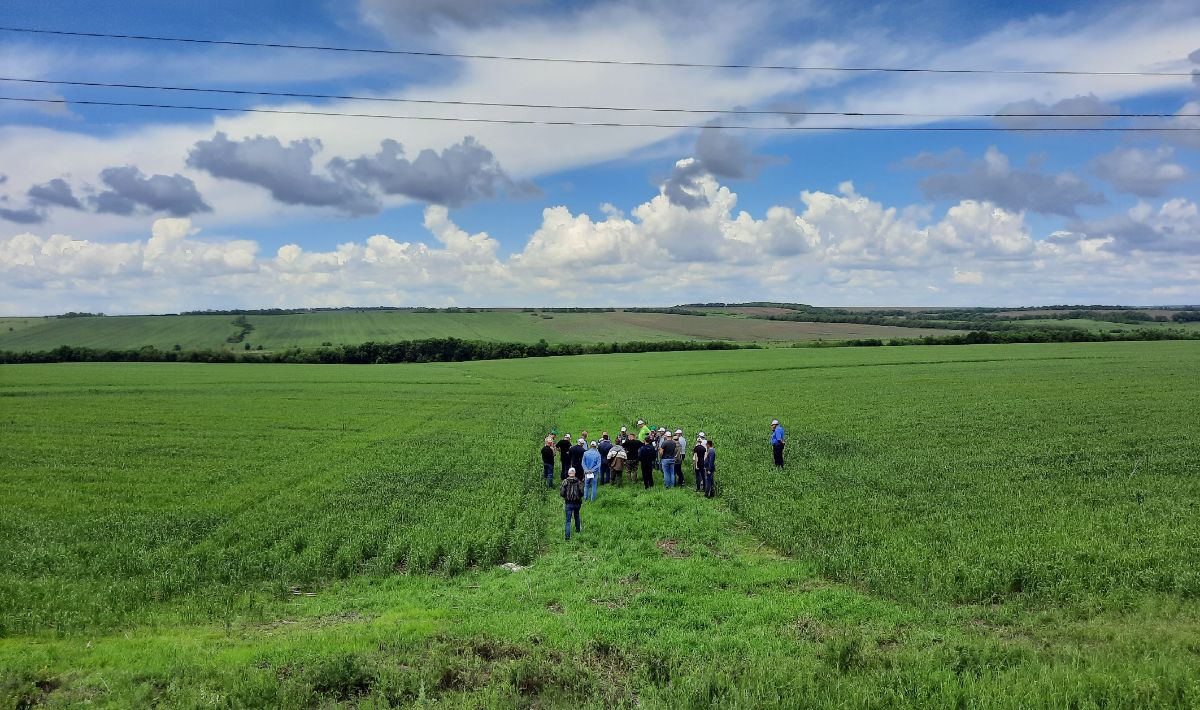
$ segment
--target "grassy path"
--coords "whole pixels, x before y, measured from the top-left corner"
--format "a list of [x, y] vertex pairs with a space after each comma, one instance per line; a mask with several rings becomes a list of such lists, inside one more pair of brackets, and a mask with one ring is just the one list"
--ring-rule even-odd
[[[1100, 616], [1086, 620], [990, 615], [987, 608], [906, 606], [823, 581], [808, 564], [778, 555], [743, 529], [721, 501], [707, 501], [689, 489], [647, 491], [627, 484], [624, 488], [602, 487], [598, 502], [585, 504], [582, 535], [563, 542], [561, 503], [550, 493], [530, 513], [544, 517], [546, 549], [530, 567], [514, 573], [494, 566], [457, 575], [362, 577], [315, 590], [315, 596], [239, 599], [228, 617], [205, 624], [147, 626], [96, 637], [0, 638], [0, 666], [10, 669], [0, 695], [0, 707], [65, 706], [87, 701], [97, 705], [260, 706], [297, 707], [335, 704], [367, 707], [429, 703], [441, 707], [798, 707], [946, 706], [963, 703], [976, 707], [1108, 706], [1117, 707], [1186, 706], [1200, 696], [1194, 671], [1186, 663], [1188, 642], [1200, 649], [1199, 621], [1181, 612], [1168, 628], [1138, 625], [1136, 611], [1116, 625]], [[1136, 649], [1154, 674], [1125, 667]]]

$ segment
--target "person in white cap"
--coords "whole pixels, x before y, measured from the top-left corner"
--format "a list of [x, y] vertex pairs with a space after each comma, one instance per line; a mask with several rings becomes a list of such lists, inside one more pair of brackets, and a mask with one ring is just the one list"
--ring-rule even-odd
[[702, 431], [698, 433], [696, 444], [692, 450], [692, 458], [695, 481], [695, 488], [696, 492], [702, 491], [704, 480], [704, 467], [707, 451], [705, 434]]
[[674, 433], [674, 439], [676, 443], [676, 462], [675, 466], [677, 481], [677, 485], [685, 485], [686, 481], [684, 463], [685, 455], [687, 451], [687, 439], [685, 438], [681, 429], [676, 429]]
[[781, 469], [784, 467], [784, 462], [783, 455], [785, 444], [785, 435], [784, 428], [777, 419], [773, 419], [771, 423], [771, 431], [770, 442], [773, 452], [774, 462], [775, 466]]
[[586, 440], [582, 437], [577, 439], [575, 445], [571, 446], [569, 450], [570, 466], [576, 469], [577, 475], [581, 475], [583, 470], [583, 456], [586, 449]]
[[617, 437], [616, 442], [619, 445], [623, 445], [628, 438], [629, 434], [626, 426], [622, 426]]
[[561, 478], [565, 481], [567, 477], [567, 473], [570, 466], [570, 458], [569, 451], [572, 445], [571, 440], [571, 435], [568, 433], [564, 433], [556, 445], [561, 461]]
[[596, 441], [591, 441], [582, 459], [584, 475], [584, 501], [595, 501], [596, 499], [599, 476], [603, 459], [598, 450]]
[[639, 428], [637, 436], [639, 441], [644, 442], [647, 435], [651, 433], [651, 428], [641, 419], [637, 419], [637, 425]]
[[658, 444], [658, 452], [664, 477], [664, 487], [668, 489], [675, 487], [675, 470], [677, 445], [673, 438], [666, 434], [665, 429], [660, 429], [661, 437]]
[[575, 468], [569, 468], [566, 477], [560, 487], [560, 496], [564, 499], [565, 521], [565, 538], [568, 542], [571, 537], [571, 522], [574, 517], [575, 532], [580, 532], [580, 511], [583, 498], [583, 484], [577, 479]]

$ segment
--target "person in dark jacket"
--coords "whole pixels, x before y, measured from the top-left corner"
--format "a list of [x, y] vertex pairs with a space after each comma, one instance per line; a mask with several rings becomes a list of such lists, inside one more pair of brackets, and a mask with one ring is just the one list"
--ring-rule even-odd
[[639, 450], [638, 457], [641, 464], [642, 477], [645, 489], [649, 489], [654, 486], [653, 472], [658, 453], [658, 449], [655, 445], [653, 436], [648, 434], [645, 439], [644, 443]]
[[639, 453], [643, 443], [637, 440], [634, 436], [629, 435], [623, 445], [626, 451], [626, 455], [627, 461], [626, 466], [626, 470], [631, 481], [636, 480], [637, 470], [637, 463], [639, 460]]
[[695, 489], [697, 493], [703, 490], [704, 480], [705, 460], [707, 453], [707, 448], [705, 444], [705, 436], [704, 432], [699, 432], [696, 444], [692, 450], [692, 459], [695, 481]]
[[601, 439], [597, 443], [597, 449], [601, 456], [600, 484], [606, 484], [610, 483], [610, 461], [608, 457], [609, 452], [614, 446], [613, 442], [609, 439], [609, 434], [603, 431]]
[[560, 489], [560, 496], [564, 499], [565, 521], [565, 539], [569, 541], [571, 537], [571, 522], [574, 517], [575, 532], [581, 532], [580, 513], [583, 497], [583, 483], [577, 479], [575, 468], [569, 468], [567, 477], [562, 483]]
[[583, 456], [586, 450], [586, 442], [583, 438], [579, 438], [575, 445], [571, 446], [569, 450], [569, 466], [577, 471], [577, 477], [581, 477], [583, 469]]
[[570, 467], [570, 460], [569, 451], [572, 445], [571, 441], [571, 437], [569, 433], [564, 433], [561, 439], [557, 442], [556, 447], [559, 452], [561, 463], [561, 478], [565, 481], [567, 477], [567, 472]]
[[706, 443], [707, 447], [707, 451], [705, 459], [705, 465], [704, 476], [705, 482], [704, 489], [706, 498], [710, 498], [714, 497], [715, 460], [716, 456], [715, 448], [713, 440], [709, 439]]
[[545, 440], [544, 445], [541, 450], [541, 457], [544, 469], [543, 474], [547, 488], [553, 488], [553, 479], [555, 464], [555, 451], [553, 438], [548, 436]]

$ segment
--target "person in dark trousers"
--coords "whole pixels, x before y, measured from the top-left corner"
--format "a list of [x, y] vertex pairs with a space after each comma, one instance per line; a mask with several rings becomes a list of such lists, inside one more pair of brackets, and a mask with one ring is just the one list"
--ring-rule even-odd
[[632, 435], [627, 437], [623, 445], [626, 452], [626, 470], [631, 481], [636, 480], [637, 470], [637, 463], [639, 460], [639, 453], [643, 443]]
[[707, 450], [705, 443], [705, 434], [701, 431], [698, 435], [697, 441], [691, 452], [695, 481], [695, 489], [697, 493], [703, 490], [704, 479], [705, 461]]
[[607, 458], [610, 467], [611, 477], [611, 482], [618, 486], [623, 486], [626, 464], [631, 463], [627, 455], [626, 449], [620, 445], [616, 445], [611, 448]]
[[784, 468], [783, 454], [785, 445], [785, 435], [783, 427], [777, 419], [772, 421], [770, 442], [772, 447], [775, 467]]
[[715, 462], [716, 454], [713, 440], [709, 439], [706, 443], [707, 451], [705, 458], [704, 481], [704, 491], [706, 499], [714, 497]]
[[547, 437], [541, 450], [541, 457], [544, 469], [544, 477], [547, 488], [553, 488], [553, 479], [555, 464], [555, 450], [553, 445], [554, 441], [552, 437]]
[[569, 451], [572, 445], [570, 434], [564, 433], [562, 439], [557, 442], [556, 447], [559, 452], [561, 463], [561, 477], [563, 481], [567, 478], [567, 472], [570, 467], [570, 460]]
[[648, 434], [643, 444], [639, 450], [638, 459], [641, 464], [641, 469], [643, 482], [646, 489], [650, 489], [654, 485], [653, 472], [658, 451], [652, 435]]
[[577, 477], [582, 477], [583, 465], [583, 456], [586, 450], [586, 442], [583, 438], [579, 438], [575, 445], [570, 447], [569, 452], [569, 466], [577, 471]]
[[566, 479], [560, 485], [560, 496], [564, 499], [565, 521], [565, 539], [569, 541], [571, 537], [571, 522], [574, 517], [575, 532], [581, 532], [580, 513], [583, 497], [583, 483], [577, 479], [575, 468], [569, 468]]
[[601, 456], [600, 484], [607, 484], [611, 482], [610, 477], [610, 459], [607, 457], [614, 444], [610, 441], [608, 432], [603, 432], [601, 438], [597, 443], [597, 449]]

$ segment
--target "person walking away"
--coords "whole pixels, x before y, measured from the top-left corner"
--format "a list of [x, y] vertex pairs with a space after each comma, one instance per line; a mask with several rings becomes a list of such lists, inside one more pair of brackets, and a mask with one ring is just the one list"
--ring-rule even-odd
[[664, 433], [660, 441], [658, 452], [659, 452], [664, 479], [664, 487], [668, 489], [675, 487], [675, 475], [676, 453], [677, 445], [673, 438]]
[[561, 478], [565, 481], [567, 477], [567, 472], [570, 467], [569, 449], [572, 447], [570, 433], [564, 433], [562, 439], [556, 444], [556, 448], [558, 449], [561, 461]]
[[770, 442], [772, 447], [775, 466], [782, 469], [784, 466], [783, 454], [785, 445], [785, 435], [784, 428], [776, 418], [771, 423], [771, 433]]
[[639, 449], [638, 458], [640, 462], [643, 482], [646, 489], [650, 489], [654, 485], [653, 474], [654, 465], [657, 454], [657, 450], [653, 443], [653, 438], [648, 433], [643, 444]]
[[703, 488], [704, 481], [705, 459], [707, 452], [707, 448], [705, 444], [705, 436], [704, 432], [698, 432], [696, 443], [692, 450], [692, 461], [695, 480], [695, 488], [696, 492], [700, 492]]
[[609, 434], [603, 431], [601, 439], [597, 443], [597, 449], [601, 457], [600, 472], [600, 485], [609, 484], [611, 481], [610, 464], [608, 456], [609, 452], [614, 446], [613, 442], [609, 440]]
[[705, 458], [704, 483], [704, 494], [706, 498], [710, 498], [714, 497], [715, 462], [716, 457], [715, 446], [713, 440], [709, 439], [706, 443], [707, 451]]
[[676, 477], [676, 483], [681, 486], [686, 484], [684, 461], [685, 455], [687, 451], [687, 440], [681, 429], [676, 429], [674, 435], [676, 446], [676, 461], [675, 465]]
[[583, 468], [582, 463], [583, 455], [585, 451], [586, 440], [582, 438], [578, 438], [575, 445], [569, 448], [570, 467], [575, 468], [578, 476], [582, 481]]
[[554, 438], [549, 436], [544, 440], [544, 445], [541, 450], [541, 457], [544, 469], [543, 473], [547, 488], [553, 488], [553, 479], [555, 464], [555, 457]]
[[576, 472], [574, 468], [570, 468], [560, 488], [560, 496], [564, 499], [565, 521], [565, 538], [568, 542], [571, 537], [571, 523], [573, 518], [576, 532], [581, 532], [580, 513], [583, 497], [583, 485], [576, 477]]
[[623, 486], [624, 473], [628, 457], [625, 447], [620, 445], [616, 445], [610, 448], [607, 458], [609, 465], [611, 478], [611, 482], [619, 486]]
[[629, 436], [623, 446], [626, 452], [626, 471], [631, 480], [636, 480], [637, 472], [637, 463], [639, 460], [639, 453], [643, 443], [639, 441], [633, 436]]
[[597, 449], [597, 442], [591, 441], [582, 459], [584, 474], [584, 501], [596, 501], [597, 487], [602, 462], [602, 458]]

